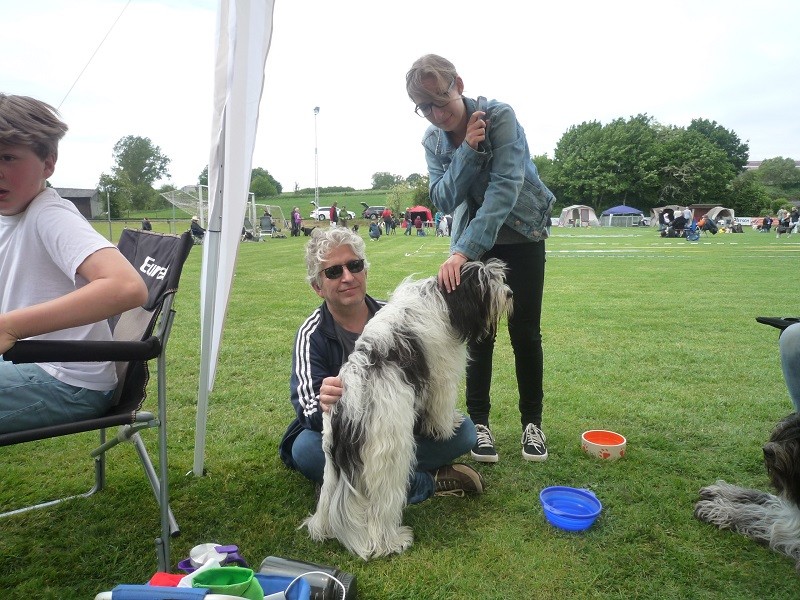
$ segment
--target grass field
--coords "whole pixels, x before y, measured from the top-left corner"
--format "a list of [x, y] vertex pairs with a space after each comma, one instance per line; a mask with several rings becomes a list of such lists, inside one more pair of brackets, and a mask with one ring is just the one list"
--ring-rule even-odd
[[[780, 371], [776, 330], [754, 322], [757, 315], [798, 315], [796, 269], [800, 255], [800, 236], [781, 237], [753, 232], [702, 237], [699, 243], [660, 238], [650, 229], [555, 229], [549, 241], [544, 303], [545, 405], [543, 428], [548, 436], [550, 459], [542, 464], [525, 463], [520, 456], [520, 428], [512, 358], [506, 330], [499, 334], [495, 360], [492, 422], [501, 459], [497, 465], [476, 465], [486, 479], [487, 493], [477, 498], [435, 498], [405, 510], [405, 522], [414, 528], [416, 542], [406, 554], [365, 563], [349, 555], [336, 541], [316, 544], [297, 526], [313, 508], [313, 485], [283, 467], [275, 450], [292, 413], [287, 392], [292, 342], [298, 324], [320, 301], [304, 281], [303, 237], [241, 244], [208, 422], [207, 477], [186, 476], [192, 468], [199, 356], [199, 247], [193, 250], [184, 273], [168, 355], [170, 478], [173, 510], [183, 532], [172, 544], [173, 563], [185, 557], [195, 544], [212, 541], [237, 545], [253, 566], [270, 554], [332, 565], [357, 576], [360, 599], [707, 598], [800, 598], [800, 581], [792, 561], [739, 536], [697, 522], [691, 515], [699, 488], [718, 479], [763, 489], [768, 485], [760, 450], [776, 421], [792, 410]], [[153, 541], [158, 531], [157, 507], [130, 447], [111, 451], [107, 488], [99, 496], [0, 521], [0, 588], [3, 598], [85, 599], [120, 582], [144, 582], [156, 568]], [[89, 453], [95, 436], [89, 435], [0, 449], [0, 510], [90, 487]], [[431, 276], [448, 254], [448, 239], [397, 235], [368, 244], [370, 293], [385, 298], [405, 275]], [[551, 484], [593, 489], [605, 508], [592, 529], [576, 534], [553, 529], [544, 519], [537, 494]], [[628, 437], [628, 455], [608, 464], [583, 454], [578, 443], [582, 430], [610, 428]], [[149, 446], [154, 436], [142, 434]]]

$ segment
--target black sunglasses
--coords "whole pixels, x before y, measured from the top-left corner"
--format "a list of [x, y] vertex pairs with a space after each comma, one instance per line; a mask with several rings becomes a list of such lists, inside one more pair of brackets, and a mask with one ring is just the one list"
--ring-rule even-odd
[[334, 265], [320, 271], [320, 273], [324, 273], [327, 279], [339, 279], [343, 274], [345, 266], [351, 274], [356, 274], [364, 271], [365, 263], [364, 259], [356, 259], [347, 262], [347, 263], [339, 265]]

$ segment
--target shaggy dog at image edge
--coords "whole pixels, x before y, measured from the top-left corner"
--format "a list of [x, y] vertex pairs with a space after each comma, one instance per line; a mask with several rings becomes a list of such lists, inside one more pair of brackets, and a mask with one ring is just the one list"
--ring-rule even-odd
[[699, 520], [715, 525], [720, 528], [733, 530], [796, 560], [796, 569], [800, 573], [800, 414], [794, 413], [779, 422], [772, 434], [770, 440], [763, 448], [765, 465], [777, 495], [757, 490], [738, 487], [721, 481], [700, 490], [700, 499], [695, 506], [694, 516]]
[[402, 515], [407, 499], [407, 486], [415, 465], [415, 432], [436, 439], [449, 439], [464, 417], [455, 410], [458, 386], [466, 370], [466, 342], [494, 335], [500, 316], [510, 311], [513, 293], [505, 283], [504, 263], [492, 259], [485, 264], [471, 261], [462, 267], [460, 285], [449, 294], [441, 290], [435, 277], [414, 281], [407, 279], [394, 291], [389, 302], [369, 321], [342, 370], [343, 395], [331, 414], [323, 414], [323, 447], [326, 457], [322, 487], [315, 514], [303, 521], [312, 539], [319, 541], [334, 537], [363, 560], [405, 551], [413, 542], [412, 528], [402, 525]]

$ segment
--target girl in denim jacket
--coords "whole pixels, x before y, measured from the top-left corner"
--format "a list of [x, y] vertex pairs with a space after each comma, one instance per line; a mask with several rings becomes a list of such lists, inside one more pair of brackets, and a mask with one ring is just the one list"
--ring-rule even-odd
[[[541, 181], [530, 155], [524, 131], [510, 105], [491, 100], [482, 111], [473, 99], [463, 96], [464, 84], [452, 63], [432, 53], [417, 60], [406, 75], [406, 87], [418, 115], [431, 121], [423, 139], [430, 183], [430, 196], [437, 209], [453, 215], [450, 257], [439, 267], [439, 283], [449, 292], [459, 284], [461, 267], [466, 261], [499, 258], [507, 264], [507, 282], [514, 294], [514, 306], [508, 324], [515, 360], [522, 428], [522, 456], [528, 461], [542, 461], [547, 459], [546, 437], [541, 430], [543, 395], [543, 359], [540, 324], [544, 279], [546, 226], [556, 198]], [[478, 432], [478, 441], [471, 454], [479, 462], [497, 462], [498, 458], [489, 424], [491, 379], [494, 336], [469, 346], [470, 360], [466, 375], [466, 406]]]

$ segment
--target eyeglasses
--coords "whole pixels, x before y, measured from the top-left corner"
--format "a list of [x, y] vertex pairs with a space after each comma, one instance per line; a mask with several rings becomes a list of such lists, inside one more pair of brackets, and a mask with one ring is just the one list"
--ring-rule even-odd
[[[435, 102], [431, 102], [415, 105], [415, 113], [422, 118], [427, 118], [431, 114], [433, 107], [442, 109], [447, 107], [451, 102], [463, 98], [460, 95], [450, 99], [443, 103]], [[449, 95], [455, 83], [455, 79], [453, 79], [447, 90], [443, 95]]]
[[352, 274], [356, 274], [362, 272], [365, 266], [365, 259], [357, 259], [355, 260], [351, 260], [344, 264], [331, 266], [320, 271], [320, 273], [324, 273], [325, 277], [328, 279], [334, 280], [342, 277], [345, 267]]

